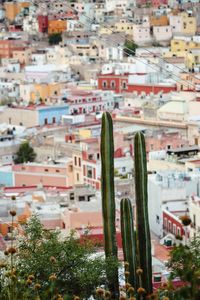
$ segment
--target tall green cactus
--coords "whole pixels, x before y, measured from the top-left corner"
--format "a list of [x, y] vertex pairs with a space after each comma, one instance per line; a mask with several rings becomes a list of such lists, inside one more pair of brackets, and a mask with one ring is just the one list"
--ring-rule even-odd
[[[114, 181], [114, 152], [113, 131], [113, 127], [111, 115], [107, 112], [105, 112], [102, 117], [101, 142], [101, 180], [102, 202], [103, 223], [104, 229], [104, 245], [106, 258], [115, 257], [117, 260], [117, 247], [116, 238], [115, 215], [115, 204]], [[111, 292], [113, 297], [118, 298], [119, 294], [118, 269], [116, 265], [113, 274], [107, 272], [108, 281], [109, 283], [109, 288]]]
[[136, 213], [137, 217], [136, 219], [138, 250], [138, 258], [139, 266], [143, 271], [141, 278], [142, 280], [142, 285], [145, 289], [148, 294], [152, 293], [153, 289], [152, 284], [152, 266], [151, 243], [150, 232], [148, 216], [148, 203], [147, 180], [147, 168], [146, 153], [145, 140], [144, 136], [141, 132], [137, 132], [135, 136], [134, 141], [134, 150], [135, 182], [136, 204]]
[[134, 229], [133, 216], [133, 208], [130, 199], [122, 199], [120, 203], [120, 208], [121, 226], [122, 244], [123, 246], [124, 260], [128, 262], [129, 263], [129, 267], [128, 269], [130, 273], [128, 282], [136, 289], [138, 285], [137, 285], [136, 264], [137, 266], [136, 251], [136, 238]]

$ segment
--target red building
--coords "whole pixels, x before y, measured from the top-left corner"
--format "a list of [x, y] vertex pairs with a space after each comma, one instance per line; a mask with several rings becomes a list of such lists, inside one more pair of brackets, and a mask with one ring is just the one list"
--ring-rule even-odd
[[41, 33], [46, 33], [48, 30], [48, 16], [43, 15], [39, 15], [38, 17], [38, 21], [39, 31]]
[[120, 93], [127, 92], [128, 78], [128, 74], [120, 75], [116, 75], [112, 73], [113, 74], [100, 74], [98, 77], [98, 89], [105, 90], [111, 90], [117, 92], [115, 93]]
[[[128, 83], [128, 79], [130, 74], [122, 74], [118, 75], [111, 73], [113, 74], [99, 74], [98, 77], [98, 89], [105, 90], [111, 90], [117, 93], [131, 93], [136, 92], [140, 94], [145, 91], [146, 95], [150, 94], [152, 91], [155, 95], [161, 92], [166, 93], [168, 93], [172, 91], [176, 91], [177, 89], [176, 85], [165, 85], [157, 84], [153, 85], [149, 84], [130, 84]], [[144, 74], [138, 74], [136, 75], [140, 75], [144, 76]]]
[[[173, 234], [175, 236], [179, 236], [183, 238], [185, 235], [185, 231], [182, 223], [179, 217], [181, 216], [179, 215], [183, 215], [186, 213], [184, 212], [170, 212], [166, 210], [164, 210], [163, 213], [163, 227], [164, 235], [166, 235], [169, 233]], [[187, 238], [189, 238], [189, 231], [187, 234]]]

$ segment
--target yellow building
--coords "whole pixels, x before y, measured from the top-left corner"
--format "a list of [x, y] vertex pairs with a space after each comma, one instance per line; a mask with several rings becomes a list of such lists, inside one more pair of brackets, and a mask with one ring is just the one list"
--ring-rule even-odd
[[115, 32], [124, 32], [128, 35], [133, 35], [133, 23], [129, 22], [121, 21], [122, 22], [117, 22], [115, 25]]
[[29, 2], [5, 2], [4, 5], [5, 10], [5, 14], [6, 18], [10, 21], [13, 21], [18, 14], [25, 8], [27, 8], [31, 5], [30, 4]]
[[174, 39], [172, 40], [171, 41], [171, 50], [165, 53], [164, 56], [166, 58], [173, 57], [177, 57], [177, 58], [181, 57], [185, 58], [185, 65], [190, 69], [194, 68], [196, 65], [200, 64], [200, 43], [196, 43], [193, 41], [187, 41], [179, 39]]
[[49, 34], [56, 33], [62, 33], [67, 30], [67, 24], [66, 20], [49, 20], [48, 25], [48, 32]]
[[187, 14], [185, 11], [184, 13], [180, 14], [182, 15], [183, 23], [182, 33], [188, 35], [192, 36], [195, 35], [195, 34], [197, 30], [197, 25], [196, 18]]
[[113, 33], [114, 30], [115, 32], [115, 26], [114, 25], [110, 26], [109, 25], [105, 27], [105, 24], [104, 24], [99, 28], [98, 33], [101, 35], [109, 35]]
[[33, 91], [31, 93], [31, 102], [35, 102], [37, 100], [41, 98], [44, 101], [50, 97], [56, 96], [60, 96], [61, 84], [57, 83], [48, 83], [50, 84], [42, 83], [37, 83], [39, 84], [35, 84], [34, 87]]

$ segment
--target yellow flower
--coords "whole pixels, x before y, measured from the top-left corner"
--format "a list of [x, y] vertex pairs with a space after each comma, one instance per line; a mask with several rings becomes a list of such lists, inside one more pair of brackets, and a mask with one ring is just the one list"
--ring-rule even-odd
[[55, 276], [57, 275], [53, 274], [49, 276], [49, 281], [55, 281], [57, 277]]
[[32, 274], [28, 276], [28, 279], [32, 281], [34, 278], [34, 274], [33, 276]]
[[110, 298], [111, 296], [111, 292], [109, 291], [105, 291], [105, 296], [106, 298]]
[[131, 284], [127, 282], [125, 285], [125, 289], [128, 290], [131, 286]]
[[40, 289], [41, 288], [41, 284], [37, 283], [36, 283], [34, 287], [36, 288], [34, 289]]
[[129, 271], [125, 271], [124, 275], [125, 273], [125, 277], [127, 277], [131, 274], [130, 273]]
[[129, 287], [128, 292], [129, 293], [133, 294], [135, 290], [134, 289], [133, 287]]
[[56, 262], [56, 258], [53, 256], [50, 257], [50, 262], [53, 263], [55, 263]]
[[32, 284], [32, 280], [28, 279], [26, 282], [27, 285], [31, 285]]
[[136, 270], [137, 275], [141, 275], [143, 272], [144, 271], [140, 268]]

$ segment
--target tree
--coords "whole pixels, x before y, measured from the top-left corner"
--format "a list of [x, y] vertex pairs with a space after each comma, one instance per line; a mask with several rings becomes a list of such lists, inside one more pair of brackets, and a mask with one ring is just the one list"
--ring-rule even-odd
[[48, 37], [49, 41], [50, 46], [51, 45], [55, 45], [59, 44], [62, 40], [62, 34], [60, 33], [52, 33], [51, 35], [50, 33]]
[[30, 146], [29, 142], [25, 141], [27, 142], [22, 143], [19, 148], [18, 152], [16, 154], [17, 156], [15, 160], [14, 160], [16, 164], [18, 164], [28, 162], [32, 162], [34, 161], [36, 157], [36, 153], [35, 153], [33, 148]]
[[124, 52], [125, 56], [135, 56], [135, 52], [138, 47], [138, 45], [132, 41], [126, 40], [124, 46]]
[[200, 235], [199, 237], [194, 238], [189, 245], [182, 245], [177, 246], [171, 251], [168, 266], [171, 270], [171, 279], [178, 277], [185, 283], [188, 285], [187, 287], [180, 292], [188, 293], [188, 299], [195, 300], [200, 298], [200, 292], [199, 288], [200, 282]]
[[[81, 241], [75, 237], [74, 233], [72, 233], [66, 238], [62, 240], [60, 237], [60, 232], [56, 230], [49, 231], [44, 228], [36, 216], [33, 216], [25, 227], [24, 231], [24, 235], [19, 242], [19, 245], [17, 251], [16, 268], [20, 281], [26, 280], [32, 274], [34, 277], [34, 282], [37, 282], [41, 284], [40, 293], [41, 299], [55, 299], [46, 294], [51, 291], [52, 287], [50, 284], [50, 279], [52, 275], [56, 277], [54, 284], [53, 290], [64, 296], [68, 296], [72, 298], [73, 295], [77, 295], [81, 297], [89, 297], [95, 290], [99, 286], [103, 284], [106, 285], [106, 277], [105, 273], [106, 265], [105, 259], [94, 255], [96, 250], [94, 244], [87, 238], [82, 239]], [[110, 267], [110, 272], [112, 272], [112, 261]], [[34, 297], [34, 284], [33, 286], [32, 293]]]

